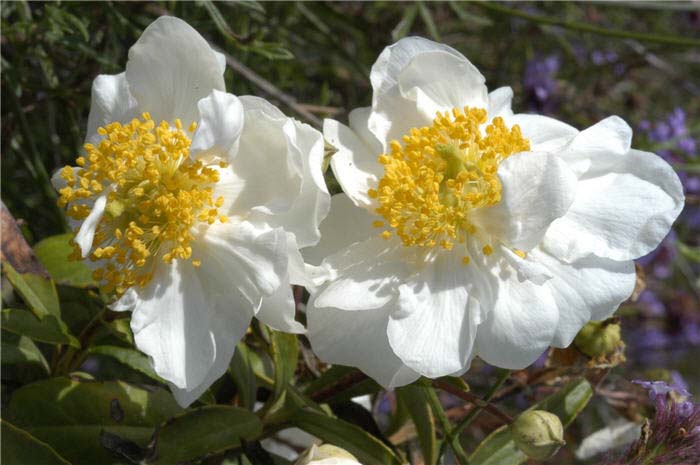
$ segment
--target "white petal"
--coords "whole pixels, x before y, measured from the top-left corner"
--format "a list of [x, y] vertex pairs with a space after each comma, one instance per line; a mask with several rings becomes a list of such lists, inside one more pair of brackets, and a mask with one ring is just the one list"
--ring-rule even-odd
[[287, 272], [287, 252], [286, 235], [282, 229], [265, 229], [247, 222], [216, 224], [209, 227], [204, 234], [193, 246], [193, 257], [200, 260], [209, 269], [217, 268], [220, 275], [227, 277], [229, 285], [238, 289], [252, 304], [257, 306], [261, 297], [272, 295], [278, 288]]
[[88, 118], [86, 142], [96, 143], [103, 138], [97, 132], [98, 128], [115, 121], [126, 122], [136, 115], [136, 102], [129, 91], [125, 72], [115, 75], [98, 75], [92, 83], [90, 112]]
[[144, 289], [139, 291], [139, 299], [132, 316], [131, 324], [137, 348], [151, 357], [156, 373], [164, 379], [182, 389], [192, 389], [204, 380], [215, 358], [215, 345], [210, 330], [210, 308], [207, 302], [200, 281], [191, 264], [176, 260], [171, 264], [159, 263], [150, 282]]
[[631, 146], [632, 130], [626, 122], [617, 116], [611, 116], [577, 134], [564, 149], [558, 152], [559, 156], [568, 163], [571, 169], [579, 176], [588, 171], [600, 172], [620, 163], [629, 151]]
[[406, 367], [393, 352], [389, 344], [386, 330], [391, 306], [361, 312], [345, 311], [332, 308], [317, 308], [312, 298], [307, 308], [308, 328], [308, 337], [314, 351], [322, 361], [329, 363], [347, 365], [357, 367], [388, 389], [408, 384], [416, 380], [419, 375]]
[[310, 126], [291, 119], [287, 124], [290, 129], [290, 149], [296, 152], [296, 157], [302, 160], [303, 166], [301, 189], [291, 208], [286, 212], [273, 215], [267, 215], [265, 221], [272, 226], [283, 227], [286, 231], [294, 234], [296, 242], [299, 247], [307, 247], [318, 243], [321, 237], [319, 226], [321, 222], [327, 215], [330, 208], [330, 198], [323, 175], [322, 168], [324, 153], [324, 143], [322, 134]]
[[226, 198], [234, 199], [231, 208], [231, 214], [242, 214], [252, 210], [267, 214], [275, 214], [289, 211], [300, 194], [302, 183], [303, 163], [299, 151], [294, 148], [293, 141], [295, 130], [293, 121], [286, 117], [276, 108], [264, 100], [256, 97], [244, 96], [239, 98], [245, 110], [245, 124], [239, 140], [238, 152], [230, 166], [233, 175], [217, 183], [216, 189]]
[[112, 191], [108, 189], [97, 198], [89, 214], [82, 223], [79, 230], [75, 236], [74, 240], [81, 250], [82, 257], [87, 257], [92, 247], [96, 229], [104, 213], [108, 194]]
[[333, 196], [329, 213], [320, 226], [321, 240], [316, 246], [302, 249], [302, 254], [306, 262], [315, 265], [319, 265], [325, 257], [334, 254], [356, 242], [364, 241], [374, 235], [378, 235], [378, 230], [372, 226], [372, 222], [378, 217], [370, 215], [365, 209], [355, 206], [347, 195], [341, 193]]
[[185, 126], [199, 120], [197, 105], [198, 101], [210, 94], [212, 90], [225, 90], [222, 69], [215, 53], [199, 33], [182, 20], [173, 17], [163, 16], [154, 21], [146, 28], [137, 42], [131, 47], [126, 68], [126, 76], [131, 94], [135, 97], [141, 111], [148, 111], [156, 122], [169, 121], [180, 118]]
[[190, 147], [190, 156], [194, 158], [201, 158], [211, 156], [218, 156], [228, 161], [232, 160], [236, 153], [238, 142], [244, 123], [244, 112], [242, 104], [235, 95], [215, 90], [209, 95], [198, 102], [198, 107], [200, 119]]
[[469, 298], [469, 293], [478, 281], [471, 280], [475, 268], [463, 265], [460, 256], [445, 253], [438, 256], [434, 263], [427, 265], [421, 274], [399, 286], [398, 310], [392, 313], [387, 329], [390, 344], [397, 356], [408, 366], [422, 375], [432, 378], [451, 374], [464, 369], [470, 363], [477, 327], [481, 318], [481, 311], [477, 301]]
[[631, 260], [647, 254], [655, 248], [666, 235], [683, 207], [684, 199], [681, 183], [673, 170], [664, 160], [652, 153], [631, 150], [621, 163], [611, 169], [608, 173], [595, 177], [579, 180], [576, 197], [567, 214], [553, 223], [546, 235], [544, 244], [545, 248], [558, 258], [570, 261], [592, 254], [620, 261]]
[[509, 127], [518, 124], [521, 129], [523, 136], [530, 141], [530, 150], [534, 152], [556, 152], [569, 143], [573, 137], [577, 135], [579, 131], [567, 124], [546, 116], [527, 114], [518, 114], [511, 116], [503, 115], [506, 123]]
[[631, 294], [635, 286], [636, 276], [633, 261], [619, 262], [597, 257], [587, 257], [568, 265], [537, 247], [528, 254], [528, 258], [547, 268], [553, 277], [546, 284], [555, 300], [559, 311], [559, 321], [552, 345], [559, 347], [567, 347], [582, 327], [590, 320], [601, 320], [610, 316]]
[[554, 155], [546, 153], [523, 152], [509, 157], [500, 164], [498, 174], [502, 184], [502, 200], [493, 206], [476, 210], [473, 216], [474, 225], [497, 237], [509, 246], [528, 251], [539, 243], [552, 221], [564, 215], [574, 199], [577, 181], [575, 176], [563, 161]]
[[300, 334], [305, 332], [304, 326], [295, 320], [296, 307], [293, 294], [292, 287], [286, 278], [277, 290], [271, 296], [263, 298], [260, 308], [256, 314], [256, 318], [272, 328], [276, 330], [289, 333]]
[[[386, 150], [389, 140], [398, 139], [412, 127], [420, 127], [430, 124], [435, 115], [426, 115], [418, 112], [417, 105], [418, 92], [411, 89], [426, 89], [420, 93], [426, 98], [434, 97], [446, 105], [445, 96], [473, 96], [482, 95], [481, 103], [476, 99], [472, 102], [456, 103], [460, 108], [469, 103], [475, 106], [486, 107], [486, 91], [481, 75], [462, 54], [448, 46], [417, 37], [407, 37], [384, 49], [373, 66], [370, 75], [373, 90], [372, 113], [369, 119], [369, 127]], [[437, 69], [419, 69], [420, 60], [416, 62], [402, 79], [402, 74], [413, 60], [423, 54], [433, 54], [425, 60], [431, 63], [440, 62], [449, 66], [449, 70]], [[443, 80], [438, 73], [442, 71], [447, 79]], [[458, 82], [460, 72], [466, 73]]]
[[496, 89], [488, 94], [488, 118], [492, 119], [499, 116], [502, 117], [509, 117], [513, 115], [513, 112], [511, 108], [513, 96], [513, 91], [511, 87], [506, 86]]
[[502, 368], [517, 369], [523, 368], [535, 361], [550, 344], [557, 328], [559, 314], [556, 303], [547, 288], [528, 281], [519, 281], [515, 272], [506, 270], [499, 274], [500, 280], [497, 296], [485, 321], [478, 328], [476, 339], [476, 349], [478, 356], [488, 363]]
[[373, 206], [376, 202], [369, 198], [367, 194], [368, 190], [377, 186], [379, 178], [383, 175], [384, 169], [377, 159], [381, 152], [381, 145], [377, 151], [375, 147], [371, 147], [352, 129], [334, 120], [326, 119], [323, 126], [324, 137], [339, 150], [332, 156], [330, 164], [336, 178], [346, 194], [351, 198], [356, 205], [368, 208]]
[[401, 72], [398, 78], [399, 85], [402, 96], [417, 103], [417, 109], [427, 118], [431, 119], [435, 118], [438, 112], [450, 111], [454, 108], [472, 107], [487, 108], [488, 96], [484, 78], [475, 66], [464, 57], [447, 51], [432, 51], [415, 55]]
[[134, 288], [129, 288], [119, 299], [108, 306], [112, 311], [130, 311], [134, 309], [138, 302], [138, 294]]

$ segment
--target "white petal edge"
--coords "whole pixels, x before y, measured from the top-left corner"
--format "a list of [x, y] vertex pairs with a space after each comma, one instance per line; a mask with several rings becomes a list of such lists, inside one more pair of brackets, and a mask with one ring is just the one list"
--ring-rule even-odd
[[627, 154], [631, 148], [632, 130], [626, 122], [617, 116], [611, 116], [578, 133], [565, 148], [558, 152], [559, 156], [568, 163], [571, 169], [579, 176], [589, 171], [600, 172], [620, 163]]
[[87, 257], [91, 249], [97, 227], [104, 213], [108, 195], [112, 189], [108, 189], [96, 199], [88, 216], [83, 221], [77, 233], [74, 238], [74, 240], [81, 250], [81, 254], [83, 258]]
[[270, 296], [263, 298], [260, 308], [256, 314], [256, 318], [275, 330], [295, 334], [302, 334], [306, 331], [303, 325], [295, 320], [295, 315], [296, 309], [293, 291], [288, 279], [285, 279], [277, 290]]
[[517, 124], [521, 129], [523, 136], [529, 140], [530, 144], [530, 151], [537, 152], [549, 152], [556, 153], [568, 144], [579, 132], [577, 129], [567, 124], [552, 118], [540, 115], [530, 114], [516, 114], [512, 116], [503, 115], [506, 125], [510, 127]]
[[244, 111], [240, 100], [235, 96], [215, 89], [210, 95], [197, 102], [200, 118], [190, 146], [190, 156], [195, 159], [202, 158], [219, 157], [228, 162], [232, 161], [237, 151], [239, 138], [244, 125]]
[[129, 91], [125, 72], [115, 75], [98, 75], [93, 82], [91, 93], [91, 105], [87, 123], [86, 142], [97, 144], [103, 137], [96, 133], [98, 128], [112, 122], [126, 122], [136, 115], [136, 101]]

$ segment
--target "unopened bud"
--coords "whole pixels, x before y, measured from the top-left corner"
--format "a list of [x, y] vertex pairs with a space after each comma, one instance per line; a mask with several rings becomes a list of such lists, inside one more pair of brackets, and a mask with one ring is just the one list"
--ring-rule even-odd
[[324, 444], [320, 446], [313, 445], [297, 459], [296, 465], [362, 465], [352, 454], [341, 448], [328, 444]]
[[574, 340], [574, 345], [585, 354], [592, 358], [609, 355], [613, 354], [622, 342], [619, 323], [614, 323], [603, 321], [591, 321], [583, 327]]
[[511, 426], [511, 431], [513, 439], [518, 447], [530, 458], [541, 460], [553, 456], [565, 442], [563, 439], [563, 427], [559, 417], [547, 411], [539, 410], [531, 410], [523, 413], [515, 420]]

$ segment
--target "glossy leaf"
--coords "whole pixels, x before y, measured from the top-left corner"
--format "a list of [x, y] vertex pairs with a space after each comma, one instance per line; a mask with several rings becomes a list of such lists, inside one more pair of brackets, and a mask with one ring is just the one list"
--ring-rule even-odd
[[3, 335], [2, 342], [2, 365], [21, 365], [28, 364], [37, 366], [43, 374], [48, 374], [49, 370], [48, 363], [41, 352], [33, 341], [27, 337], [11, 334]]
[[162, 379], [155, 373], [147, 356], [136, 350], [122, 347], [103, 345], [99, 346], [90, 347], [89, 353], [93, 354], [97, 354], [110, 357], [156, 381], [162, 382]]
[[39, 275], [28, 273], [19, 273], [7, 262], [2, 262], [3, 271], [15, 290], [21, 297], [30, 309], [38, 318], [42, 318], [47, 315], [53, 315], [60, 318], [60, 308], [55, 286], [52, 280], [43, 277]]
[[53, 378], [24, 386], [13, 393], [7, 408], [3, 413], [9, 421], [50, 445], [60, 454], [75, 465], [114, 464], [124, 462], [114, 457], [101, 443], [100, 434], [102, 430], [133, 442], [145, 448], [150, 442], [156, 426], [182, 411], [169, 392], [159, 388], [144, 389], [122, 382], [79, 381], [67, 378]]
[[418, 385], [408, 385], [396, 390], [397, 397], [408, 411], [415, 426], [424, 461], [427, 465], [434, 464], [437, 459], [437, 454], [438, 450], [437, 443], [435, 423], [433, 413], [429, 406], [429, 401], [425, 393], [425, 389], [431, 389]]
[[211, 405], [188, 411], [168, 421], [160, 427], [154, 439], [156, 444], [153, 459], [147, 462], [161, 465], [178, 463], [190, 461], [209, 454], [219, 453], [241, 445], [241, 439], [249, 440], [254, 439], [262, 433], [262, 424], [256, 415], [249, 411], [236, 407], [220, 405]]
[[278, 398], [284, 389], [287, 383], [293, 380], [298, 360], [298, 341], [296, 335], [284, 333], [276, 331], [270, 331], [271, 337], [271, 345], [274, 364], [275, 368], [274, 379], [274, 398]]
[[30, 311], [19, 309], [2, 309], [2, 328], [13, 333], [26, 336], [33, 340], [50, 344], [59, 345], [66, 344], [78, 348], [80, 347], [79, 341], [73, 336], [65, 323], [53, 315], [48, 315], [39, 321]]
[[241, 341], [237, 347], [231, 362], [229, 369], [229, 373], [237, 387], [238, 395], [242, 406], [249, 410], [253, 409], [256, 398], [256, 380], [250, 358], [250, 349]]
[[59, 284], [77, 287], [89, 287], [96, 286], [96, 282], [92, 277], [92, 273], [88, 266], [82, 261], [72, 261], [67, 258], [74, 251], [69, 242], [74, 235], [69, 233], [49, 237], [41, 241], [34, 246], [34, 251], [37, 257], [53, 279]]
[[4, 420], [0, 420], [1, 426], [1, 462], [5, 464], [24, 465], [72, 465], [67, 460], [62, 457], [50, 446], [33, 436], [28, 432], [11, 424]]

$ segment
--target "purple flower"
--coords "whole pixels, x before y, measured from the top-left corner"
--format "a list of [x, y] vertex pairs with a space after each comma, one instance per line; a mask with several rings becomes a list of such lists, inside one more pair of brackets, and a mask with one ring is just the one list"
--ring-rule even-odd
[[[690, 397], [690, 394], [683, 385], [672, 382], [670, 385], [663, 381], [653, 381], [633, 380], [632, 383], [639, 385], [648, 390], [650, 399], [655, 402], [659, 396], [664, 397], [664, 402], [668, 393], [675, 392], [685, 397]], [[682, 379], [680, 381], [684, 383]]]
[[523, 83], [525, 90], [534, 97], [535, 103], [538, 109], [543, 110], [549, 103], [551, 106], [551, 99], [558, 91], [558, 85], [555, 76], [560, 67], [560, 58], [556, 55], [550, 55], [544, 58], [539, 57], [528, 62], [525, 69], [525, 73]]

